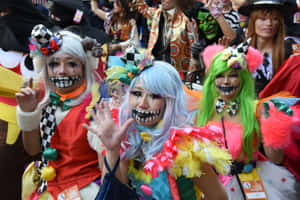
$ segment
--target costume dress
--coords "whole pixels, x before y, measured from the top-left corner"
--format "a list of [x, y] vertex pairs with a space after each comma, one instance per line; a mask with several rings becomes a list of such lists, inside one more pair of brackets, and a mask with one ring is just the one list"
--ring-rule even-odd
[[[241, 124], [227, 121], [224, 121], [225, 133], [224, 132], [222, 122], [216, 121], [208, 121], [207, 125], [209, 129], [213, 130], [215, 141], [222, 145], [225, 149], [225, 141], [234, 161], [237, 161], [242, 164], [235, 164], [232, 170], [233, 176], [219, 176], [219, 177], [225, 188], [227, 192], [229, 199], [240, 200], [244, 199], [236, 174], [238, 173], [242, 173], [247, 176], [247, 175], [255, 170], [258, 172], [259, 176], [263, 183], [263, 186], [267, 195], [267, 199], [275, 200], [286, 199], [297, 199], [295, 192], [295, 179], [293, 175], [287, 170], [284, 167], [276, 165], [272, 163], [266, 159], [260, 154], [258, 150], [253, 152], [253, 159], [251, 163], [254, 167], [251, 172], [245, 173], [245, 169], [246, 163], [241, 163], [246, 161], [246, 156], [240, 158], [242, 151], [242, 146], [243, 132]], [[253, 180], [259, 180], [256, 176]]]
[[[91, 146], [90, 141], [94, 141], [94, 135], [86, 130], [82, 125], [84, 123], [89, 124], [89, 119], [86, 112], [93, 107], [91, 106], [99, 99], [99, 95], [90, 92], [79, 105], [68, 108], [63, 106], [61, 107], [56, 106], [53, 100], [48, 104], [47, 104], [42, 113], [41, 124], [40, 122], [42, 148], [43, 154], [42, 161], [37, 164], [38, 171], [41, 175], [40, 183], [36, 184], [37, 188], [30, 188], [30, 184], [26, 178], [31, 172], [32, 168], [28, 167], [24, 173], [23, 178], [23, 199], [30, 199], [34, 198], [41, 199], [61, 199], [63, 195], [65, 195], [68, 190], [73, 189], [78, 192], [79, 192], [82, 199], [94, 199], [100, 187], [95, 182], [100, 178], [101, 172], [98, 166], [98, 154]], [[48, 177], [52, 177], [51, 180], [46, 181], [43, 177], [44, 175]], [[28, 187], [29, 189], [24, 189]]]
[[[192, 178], [201, 176], [201, 165], [206, 162], [214, 166], [217, 171], [223, 174], [228, 173], [231, 157], [228, 153], [217, 146], [216, 143], [210, 141], [211, 135], [211, 131], [204, 127], [199, 128], [191, 128], [175, 129], [171, 130], [170, 137], [164, 144], [162, 151], [158, 153], [151, 158], [140, 162], [140, 160], [146, 158], [135, 158], [129, 160], [129, 178], [138, 195], [140, 195], [142, 199], [150, 200], [154, 199], [159, 200], [187, 199], [191, 200], [202, 199], [202, 194], [198, 187], [193, 183]], [[141, 132], [142, 137], [147, 138], [147, 133]], [[147, 145], [146, 138], [143, 144]]]

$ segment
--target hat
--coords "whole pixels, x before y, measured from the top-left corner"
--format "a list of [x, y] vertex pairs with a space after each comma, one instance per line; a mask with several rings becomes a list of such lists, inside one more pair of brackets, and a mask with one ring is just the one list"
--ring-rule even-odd
[[[50, 8], [50, 12], [55, 16], [60, 18], [62, 20], [56, 24], [60, 26], [60, 27], [75, 33], [79, 35], [83, 38], [86, 36], [96, 39], [100, 44], [106, 43], [110, 41], [110, 39], [108, 35], [104, 32], [103, 32], [98, 29], [91, 26], [87, 16], [86, 15], [87, 11], [84, 6], [82, 2], [83, 1], [65, 0], [53, 0], [53, 3]], [[77, 22], [76, 20], [76, 16], [78, 20]]]
[[238, 11], [241, 14], [246, 16], [250, 16], [250, 15], [255, 9], [260, 8], [276, 8], [282, 11], [281, 13], [285, 14], [284, 15], [291, 12], [295, 12], [297, 8], [296, 6], [295, 8], [291, 2], [292, 1], [282, 0], [250, 0], [249, 4], [246, 5], [239, 8]]

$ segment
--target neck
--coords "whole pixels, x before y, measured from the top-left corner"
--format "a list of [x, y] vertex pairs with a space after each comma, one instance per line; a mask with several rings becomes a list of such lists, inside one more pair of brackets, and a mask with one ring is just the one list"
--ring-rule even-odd
[[273, 43], [272, 39], [267, 39], [258, 37], [257, 40], [257, 48], [262, 54], [265, 53], [272, 53]]

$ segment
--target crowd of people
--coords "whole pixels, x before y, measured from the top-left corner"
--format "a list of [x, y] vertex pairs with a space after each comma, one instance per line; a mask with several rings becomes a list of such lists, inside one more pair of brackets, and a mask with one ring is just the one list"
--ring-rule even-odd
[[226, 200], [266, 200], [299, 199], [300, 191], [300, 77], [300, 4], [294, 0], [68, 0], [11, 0], [0, 2], [0, 175], [0, 189], [3, 199], [21, 200], [69, 200], [73, 199], [92, 200], [183, 200], [187, 199]]

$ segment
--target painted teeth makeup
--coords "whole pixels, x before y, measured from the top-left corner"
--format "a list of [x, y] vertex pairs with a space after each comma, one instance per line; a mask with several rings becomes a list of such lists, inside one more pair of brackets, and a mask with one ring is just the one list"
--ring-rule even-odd
[[239, 87], [233, 86], [216, 86], [219, 91], [222, 92], [227, 95], [230, 94], [234, 93], [238, 88]]
[[135, 120], [139, 122], [145, 123], [148, 122], [146, 123], [156, 120], [160, 115], [160, 110], [154, 111], [140, 110], [142, 109], [137, 108], [132, 110], [132, 115]]
[[76, 82], [81, 80], [81, 78], [78, 74], [77, 76], [55, 76], [49, 77], [49, 79], [56, 87], [61, 88], [68, 88], [74, 85]]

